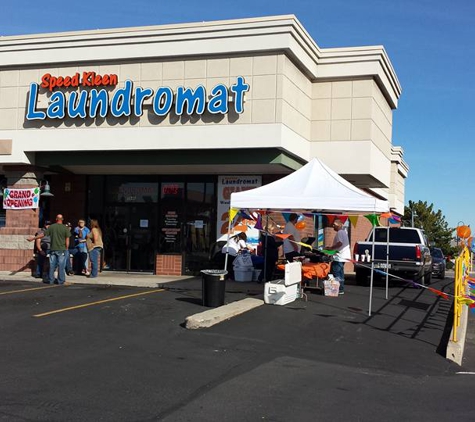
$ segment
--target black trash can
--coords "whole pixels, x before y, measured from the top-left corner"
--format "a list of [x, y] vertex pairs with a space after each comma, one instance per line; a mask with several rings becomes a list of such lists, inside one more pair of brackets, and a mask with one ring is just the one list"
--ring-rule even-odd
[[202, 275], [202, 294], [203, 306], [212, 307], [218, 307], [224, 305], [225, 297], [225, 292], [226, 282], [228, 271], [224, 270], [207, 269], [201, 271]]

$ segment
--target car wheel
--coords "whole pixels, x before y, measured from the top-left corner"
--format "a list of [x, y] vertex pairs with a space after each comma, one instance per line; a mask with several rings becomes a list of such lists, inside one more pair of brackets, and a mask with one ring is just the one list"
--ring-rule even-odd
[[424, 285], [429, 285], [431, 284], [432, 272], [429, 272], [424, 275]]

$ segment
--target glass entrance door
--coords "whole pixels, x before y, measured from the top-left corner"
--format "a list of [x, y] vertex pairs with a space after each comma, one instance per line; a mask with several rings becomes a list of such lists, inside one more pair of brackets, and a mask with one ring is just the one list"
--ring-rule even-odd
[[216, 230], [215, 201], [215, 185], [211, 182], [202, 182], [200, 183], [187, 183], [185, 235], [184, 234], [185, 244], [184, 269], [186, 274], [198, 275], [201, 269], [210, 268], [209, 258], [211, 242], [211, 239]]
[[111, 270], [137, 272], [153, 272], [154, 268], [154, 254], [156, 242], [154, 236], [156, 232], [156, 207], [145, 204], [123, 204], [119, 205], [110, 205], [106, 207], [106, 220], [108, 223], [105, 232], [109, 250], [106, 264]]

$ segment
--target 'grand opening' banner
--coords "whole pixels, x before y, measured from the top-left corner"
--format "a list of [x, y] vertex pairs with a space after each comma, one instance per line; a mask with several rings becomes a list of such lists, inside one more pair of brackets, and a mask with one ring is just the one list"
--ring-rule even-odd
[[39, 187], [34, 188], [24, 189], [5, 188], [3, 198], [3, 209], [31, 209], [38, 208], [40, 191]]

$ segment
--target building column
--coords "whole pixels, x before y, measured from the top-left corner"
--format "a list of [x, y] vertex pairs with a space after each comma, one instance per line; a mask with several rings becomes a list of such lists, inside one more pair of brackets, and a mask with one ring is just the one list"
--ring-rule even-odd
[[[33, 243], [26, 240], [27, 237], [35, 234], [38, 229], [39, 221], [39, 207], [38, 209], [6, 210], [6, 222], [5, 227], [0, 228], [0, 271], [8, 271], [13, 272], [30, 271], [34, 263], [33, 254]], [[32, 166], [3, 166], [4, 172], [7, 181], [7, 187], [21, 189], [37, 187], [39, 181], [43, 177], [43, 173], [39, 171]]]

